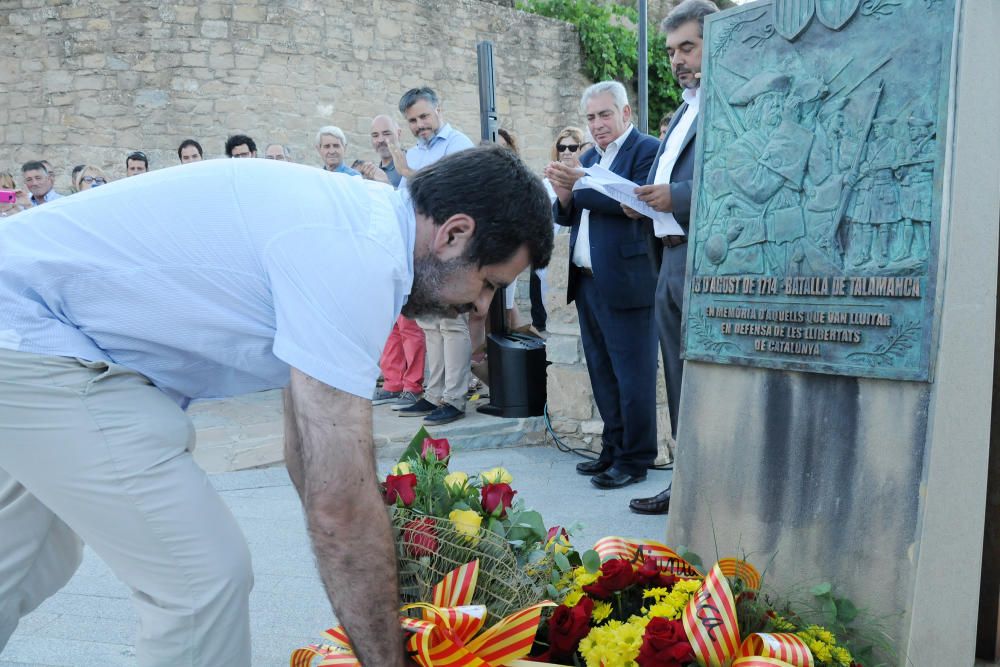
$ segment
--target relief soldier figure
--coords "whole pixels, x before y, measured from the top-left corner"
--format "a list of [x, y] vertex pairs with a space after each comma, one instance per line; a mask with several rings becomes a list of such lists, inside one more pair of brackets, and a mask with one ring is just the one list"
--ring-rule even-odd
[[854, 199], [848, 217], [857, 229], [855, 240], [856, 244], [853, 265], [859, 267], [874, 261], [880, 269], [889, 264], [891, 233], [901, 219], [899, 186], [893, 170], [900, 164], [901, 146], [891, 133], [894, 118], [876, 118], [873, 123], [873, 137], [866, 147], [866, 156], [859, 173], [860, 178], [855, 186]]
[[894, 262], [912, 259], [922, 262], [927, 260], [933, 191], [933, 173], [937, 150], [932, 127], [934, 122], [922, 118], [910, 117], [908, 121], [909, 142], [906, 146], [902, 164], [897, 171], [900, 181], [900, 211], [903, 221], [893, 257]]

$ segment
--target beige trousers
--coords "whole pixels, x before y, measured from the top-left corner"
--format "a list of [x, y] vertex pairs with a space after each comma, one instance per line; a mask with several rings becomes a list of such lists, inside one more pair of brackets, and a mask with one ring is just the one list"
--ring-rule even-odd
[[425, 331], [426, 345], [426, 366], [425, 399], [436, 404], [446, 403], [464, 411], [466, 404], [466, 396], [470, 379], [471, 343], [469, 332], [469, 314], [463, 314], [456, 318], [417, 319], [417, 323]]
[[136, 645], [139, 665], [146, 667], [243, 666], [250, 664], [248, 596], [253, 583], [249, 551], [235, 520], [192, 457], [194, 429], [184, 412], [144, 377], [118, 365], [0, 350], [0, 653], [21, 618], [66, 584], [80, 563], [83, 542], [87, 543], [133, 591], [132, 599], [141, 623]]

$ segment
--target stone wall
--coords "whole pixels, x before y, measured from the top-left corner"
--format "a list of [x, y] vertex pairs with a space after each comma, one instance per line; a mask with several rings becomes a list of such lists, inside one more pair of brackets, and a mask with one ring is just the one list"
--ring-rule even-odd
[[113, 179], [124, 175], [124, 155], [135, 149], [146, 151], [154, 169], [177, 164], [176, 146], [187, 137], [198, 139], [209, 158], [222, 155], [225, 138], [236, 131], [252, 135], [261, 151], [268, 142], [290, 144], [296, 161], [318, 165], [313, 133], [322, 125], [339, 125], [349, 137], [348, 160], [374, 157], [367, 138], [370, 118], [379, 113], [395, 113], [401, 93], [414, 86], [431, 85], [441, 94], [446, 118], [475, 140], [479, 136], [476, 42], [489, 39], [494, 43], [498, 111], [502, 125], [520, 137], [528, 163], [541, 169], [556, 131], [568, 123], [578, 124], [577, 99], [584, 85], [577, 32], [570, 25], [479, 0], [241, 0], [234, 2], [191, 0], [163, 3], [152, 0], [0, 0], [0, 170], [15, 169], [27, 159], [47, 158], [58, 171], [57, 190], [68, 190], [70, 166], [85, 162], [101, 165]]

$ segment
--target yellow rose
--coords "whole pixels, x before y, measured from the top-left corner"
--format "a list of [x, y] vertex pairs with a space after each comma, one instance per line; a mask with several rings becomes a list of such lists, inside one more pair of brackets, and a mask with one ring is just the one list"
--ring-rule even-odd
[[480, 474], [480, 478], [483, 484], [498, 483], [504, 483], [508, 484], [512, 483], [512, 477], [506, 469], [502, 467], [497, 467], [481, 472]]
[[448, 474], [444, 479], [444, 484], [450, 489], [456, 492], [464, 490], [468, 485], [468, 475], [464, 472], [456, 471]]
[[456, 532], [463, 536], [474, 546], [479, 543], [479, 532], [482, 521], [482, 516], [473, 510], [454, 510], [449, 513], [449, 518]]
[[395, 465], [392, 469], [392, 474], [398, 476], [408, 474], [412, 472], [409, 462], [405, 461], [401, 461]]

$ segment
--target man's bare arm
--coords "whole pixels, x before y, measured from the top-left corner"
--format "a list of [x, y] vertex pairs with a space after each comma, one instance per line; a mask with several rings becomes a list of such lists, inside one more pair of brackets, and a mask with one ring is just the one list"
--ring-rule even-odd
[[335, 389], [293, 368], [285, 407], [291, 409], [301, 451], [302, 497], [309, 532], [321, 577], [335, 613], [347, 632], [360, 662], [367, 666], [403, 667], [404, 663], [403, 637], [398, 622], [399, 599], [395, 553], [390, 522], [377, 486], [372, 437], [372, 410], [370, 401]]
[[301, 441], [295, 416], [295, 409], [292, 401], [290, 388], [286, 387], [282, 392], [283, 402], [284, 448], [284, 454], [286, 466], [290, 478], [300, 498], [304, 503], [304, 483], [302, 461]]

